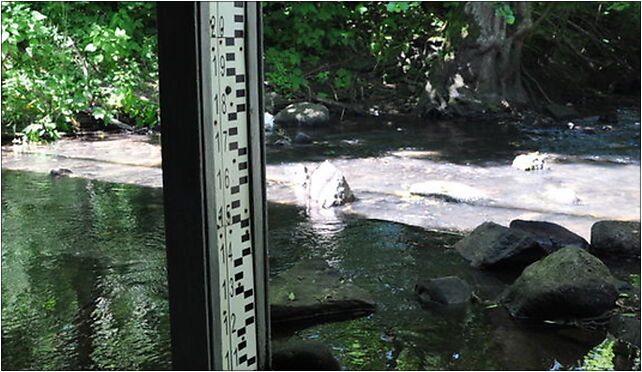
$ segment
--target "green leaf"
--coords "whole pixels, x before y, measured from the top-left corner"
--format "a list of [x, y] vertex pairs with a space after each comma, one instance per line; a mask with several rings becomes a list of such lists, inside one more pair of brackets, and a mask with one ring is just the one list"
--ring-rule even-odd
[[126, 31], [122, 29], [118, 28], [116, 28], [115, 33], [114, 33], [116, 37], [126, 37]]
[[98, 120], [103, 119], [105, 118], [107, 114], [106, 110], [101, 107], [96, 107], [93, 112], [92, 114], [94, 118]]
[[35, 21], [41, 21], [47, 18], [46, 16], [41, 13], [37, 11], [32, 11], [32, 16]]
[[295, 294], [292, 292], [291, 291], [288, 295], [288, 300], [290, 301], [294, 301], [296, 298]]

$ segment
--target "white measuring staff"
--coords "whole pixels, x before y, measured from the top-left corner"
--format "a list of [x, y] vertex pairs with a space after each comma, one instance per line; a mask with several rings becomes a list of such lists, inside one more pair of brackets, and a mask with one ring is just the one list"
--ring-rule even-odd
[[213, 311], [218, 311], [213, 320], [219, 323], [214, 328], [212, 339], [221, 344], [214, 347], [219, 366], [226, 370], [254, 370], [258, 368], [258, 345], [257, 308], [264, 310], [264, 306], [257, 306], [255, 260], [263, 258], [255, 258], [255, 223], [252, 183], [253, 166], [263, 166], [251, 162], [257, 158], [250, 153], [261, 149], [252, 149], [251, 133], [257, 133], [250, 126], [250, 115], [248, 103], [248, 78], [246, 62], [246, 2], [210, 2], [201, 4], [202, 17], [207, 16], [210, 30], [209, 37], [202, 41], [204, 57], [208, 57], [209, 63], [202, 68], [209, 69], [211, 120], [211, 150], [213, 173], [208, 186], [208, 195], [214, 195], [214, 213], [208, 216], [216, 221], [216, 254], [211, 250], [210, 264], [216, 265], [217, 278], [212, 278], [212, 283], [216, 283], [219, 288], [211, 288], [213, 294], [218, 293], [218, 302], [214, 301]]

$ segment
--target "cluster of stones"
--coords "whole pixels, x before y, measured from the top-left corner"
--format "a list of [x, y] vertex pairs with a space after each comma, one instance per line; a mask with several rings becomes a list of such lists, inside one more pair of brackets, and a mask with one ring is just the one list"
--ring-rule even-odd
[[[510, 270], [522, 270], [518, 278], [499, 295], [497, 302], [505, 307], [513, 317], [545, 320], [604, 319], [611, 317], [609, 330], [618, 337], [639, 348], [639, 338], [640, 320], [634, 317], [623, 317], [612, 311], [621, 292], [632, 289], [628, 283], [615, 279], [606, 263], [640, 262], [640, 222], [600, 221], [592, 225], [590, 243], [578, 235], [559, 225], [547, 222], [515, 220], [507, 227], [491, 222], [484, 223], [454, 245], [454, 249], [475, 268], [489, 271]], [[445, 277], [418, 284], [415, 288], [419, 301], [425, 304], [442, 304], [449, 305], [467, 303], [471, 298], [471, 288], [466, 282], [456, 277]]]

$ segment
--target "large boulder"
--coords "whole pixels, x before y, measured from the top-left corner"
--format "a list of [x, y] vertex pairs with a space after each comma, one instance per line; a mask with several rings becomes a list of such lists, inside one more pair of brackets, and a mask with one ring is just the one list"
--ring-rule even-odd
[[311, 370], [328, 371], [341, 370], [339, 363], [334, 357], [330, 349], [325, 345], [316, 341], [309, 341], [295, 340], [282, 345], [275, 346], [272, 355], [272, 369], [276, 371], [287, 370], [309, 371]]
[[311, 171], [305, 165], [298, 173], [295, 182], [297, 186], [297, 196], [307, 207], [325, 209], [346, 204], [355, 200], [355, 197], [341, 171], [327, 160]]
[[565, 247], [524, 269], [520, 276], [503, 294], [501, 300], [513, 317], [522, 318], [554, 319], [563, 318], [577, 318], [597, 316], [615, 307], [615, 302], [619, 296], [609, 269], [600, 260], [581, 248], [572, 246]]
[[375, 305], [366, 291], [355, 285], [346, 277], [336, 270], [331, 268], [323, 259], [314, 259], [301, 262], [270, 280], [271, 321], [273, 325], [292, 327], [299, 325], [308, 326], [312, 324], [349, 319], [368, 315], [375, 311]]
[[323, 105], [306, 102], [301, 102], [288, 105], [286, 108], [278, 112], [274, 119], [276, 124], [287, 126], [316, 126], [326, 124], [330, 119], [329, 109]]
[[415, 286], [415, 292], [418, 296], [420, 301], [425, 304], [437, 303], [445, 305], [454, 305], [466, 303], [470, 301], [472, 294], [471, 288], [467, 282], [455, 276], [450, 276], [442, 278], [432, 279], [425, 283], [420, 283]]
[[599, 221], [594, 224], [591, 229], [591, 241], [590, 252], [600, 257], [611, 258], [611, 257], [640, 258], [640, 222], [614, 221]]
[[524, 233], [507, 228], [492, 222], [486, 222], [476, 228], [467, 236], [456, 243], [454, 247], [463, 257], [469, 261], [473, 267], [482, 268], [496, 267], [500, 266], [509, 267], [523, 267], [537, 260], [545, 255], [545, 251], [541, 248], [537, 242]]
[[576, 246], [584, 249], [588, 249], [589, 243], [582, 237], [559, 225], [553, 223], [540, 221], [512, 220], [509, 226], [510, 230], [518, 231], [529, 236], [539, 244], [547, 253], [551, 253], [565, 246]]

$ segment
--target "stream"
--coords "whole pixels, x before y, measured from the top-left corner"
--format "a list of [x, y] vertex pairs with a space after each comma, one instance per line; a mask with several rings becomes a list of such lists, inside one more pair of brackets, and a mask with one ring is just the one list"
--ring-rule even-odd
[[[450, 247], [466, 232], [488, 219], [504, 224], [515, 218], [544, 220], [559, 223], [588, 239], [592, 223], [601, 219], [640, 220], [640, 111], [619, 110], [620, 123], [611, 130], [592, 134], [560, 129], [516, 130], [508, 125], [458, 122], [429, 125], [413, 122], [363, 121], [307, 131], [315, 143], [288, 147], [267, 146], [270, 277], [274, 277], [303, 259], [322, 258], [372, 295], [378, 310], [369, 317], [314, 326], [294, 332], [274, 330], [275, 345], [290, 340], [318, 340], [328, 346], [346, 370], [477, 370], [574, 369], [580, 367], [587, 354], [602, 344], [606, 336], [603, 332], [545, 323], [511, 320], [503, 308], [492, 305], [492, 300], [519, 273], [490, 273], [473, 269]], [[170, 350], [163, 225], [162, 189], [158, 185], [159, 167], [154, 142], [130, 148], [98, 141], [105, 149], [95, 156], [90, 144], [80, 142], [76, 149], [59, 145], [16, 154], [3, 148], [2, 196], [2, 369], [74, 370], [79, 369], [170, 369]], [[330, 215], [309, 216], [292, 191], [292, 175], [301, 164], [311, 166], [328, 158], [343, 171], [358, 200]], [[480, 301], [455, 309], [423, 308], [412, 291], [418, 280], [455, 274], [472, 284]], [[471, 187], [488, 196], [479, 203], [459, 203], [409, 194], [411, 184], [427, 181], [457, 182]], [[516, 154], [536, 150], [550, 155], [549, 170], [525, 173], [509, 166]], [[69, 166], [77, 177], [51, 177], [44, 173], [54, 166]], [[580, 201], [569, 203], [554, 196], [559, 189], [572, 189]], [[593, 125], [597, 117], [588, 117], [577, 124]], [[108, 158], [109, 151], [121, 154], [117, 161]], [[626, 281], [630, 272], [614, 273]], [[131, 155], [143, 151], [145, 156]]]

